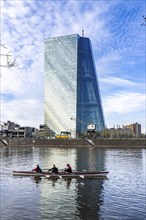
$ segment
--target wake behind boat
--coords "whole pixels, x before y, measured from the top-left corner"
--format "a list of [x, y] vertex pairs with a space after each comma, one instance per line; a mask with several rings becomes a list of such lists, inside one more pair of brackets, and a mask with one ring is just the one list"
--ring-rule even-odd
[[107, 171], [74, 171], [71, 173], [61, 172], [55, 173], [57, 174], [50, 172], [45, 172], [39, 173], [32, 171], [13, 171], [13, 175], [16, 176], [31, 176], [46, 177], [51, 179], [68, 178], [91, 178], [106, 177], [109, 172]]

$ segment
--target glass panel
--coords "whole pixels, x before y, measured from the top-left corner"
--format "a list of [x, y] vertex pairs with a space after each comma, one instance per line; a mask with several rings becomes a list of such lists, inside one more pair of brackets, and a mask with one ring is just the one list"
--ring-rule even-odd
[[82, 133], [87, 129], [87, 125], [90, 124], [96, 124], [96, 130], [100, 131], [100, 130], [104, 129], [105, 125], [104, 126], [104, 121], [101, 103], [100, 99], [100, 95], [97, 77], [93, 59], [92, 54], [90, 40], [87, 38], [81, 38], [79, 39], [78, 50], [78, 74], [77, 81], [78, 83], [77, 87], [78, 91], [77, 102], [77, 131], [78, 133]]
[[67, 36], [51, 38], [45, 40], [45, 75], [46, 73], [45, 80], [45, 124], [52, 129], [55, 133], [59, 133], [63, 131], [75, 132], [75, 122], [70, 119], [72, 117], [76, 118], [76, 104], [77, 90], [76, 92], [77, 84], [77, 43], [78, 35], [71, 35]]

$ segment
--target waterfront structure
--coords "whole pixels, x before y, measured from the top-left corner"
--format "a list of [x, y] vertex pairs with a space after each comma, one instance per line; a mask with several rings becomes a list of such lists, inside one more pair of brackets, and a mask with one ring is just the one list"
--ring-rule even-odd
[[136, 122], [137, 123], [126, 125], [122, 125], [122, 127], [120, 127], [120, 125], [115, 128], [116, 127], [112, 128], [106, 129], [101, 132], [100, 133], [101, 137], [112, 138], [130, 138], [135, 137], [133, 138], [140, 137], [142, 135], [141, 132], [141, 124], [139, 124]]
[[44, 113], [45, 125], [56, 133], [60, 133], [62, 131], [66, 131], [71, 132], [73, 138], [83, 133], [87, 130], [87, 126], [90, 124], [96, 125], [96, 131], [102, 131], [105, 127], [104, 119], [101, 101], [99, 87], [98, 82], [92, 51], [90, 39], [82, 36], [82, 37], [77, 34], [70, 35], [50, 38], [45, 39], [44, 43], [45, 51], [44, 57], [45, 61], [45, 98]]
[[14, 138], [24, 138], [29, 137], [30, 138], [34, 137], [35, 138], [36, 137], [38, 132], [36, 131], [39, 130], [33, 127], [23, 126], [25, 127], [19, 127], [19, 128], [14, 130], [11, 132], [11, 136]]
[[137, 137], [141, 135], [141, 123], [140, 125], [137, 121], [136, 123], [127, 125], [124, 125], [124, 128], [128, 128], [132, 131], [132, 135], [135, 137]]
[[6, 121], [8, 122], [2, 122], [0, 125], [0, 131], [11, 131], [20, 127], [20, 125], [10, 121]]
[[125, 128], [127, 127], [123, 128], [118, 127], [120, 128], [115, 128], [105, 129], [105, 130], [101, 132], [101, 137], [108, 138], [128, 138], [132, 137], [132, 132], [130, 128]]
[[0, 127], [0, 135], [2, 135], [4, 137], [18, 138], [33, 137], [37, 137], [37, 130], [39, 130], [33, 127], [25, 126], [20, 126], [20, 125], [10, 121], [6, 121], [8, 122], [3, 122]]

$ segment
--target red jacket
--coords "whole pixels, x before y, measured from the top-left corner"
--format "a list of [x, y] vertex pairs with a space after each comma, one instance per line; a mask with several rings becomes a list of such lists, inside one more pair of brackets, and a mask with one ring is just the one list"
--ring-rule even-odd
[[31, 171], [35, 171], [41, 173], [42, 171], [40, 167], [38, 166]]

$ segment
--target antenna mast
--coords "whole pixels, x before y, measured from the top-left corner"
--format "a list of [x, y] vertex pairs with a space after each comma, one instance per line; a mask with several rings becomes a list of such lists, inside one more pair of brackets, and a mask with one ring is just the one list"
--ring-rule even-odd
[[82, 37], [84, 37], [84, 29], [82, 29]]

